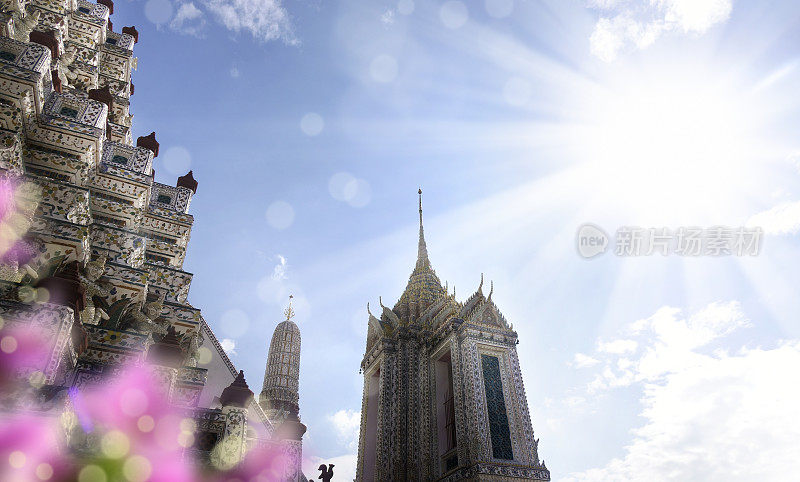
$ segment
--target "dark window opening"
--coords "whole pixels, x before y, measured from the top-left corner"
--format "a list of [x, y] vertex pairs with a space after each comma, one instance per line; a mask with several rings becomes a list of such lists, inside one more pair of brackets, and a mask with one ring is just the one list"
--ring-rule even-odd
[[85, 14], [89, 14], [91, 11], [89, 8], [85, 7], [80, 7], [79, 6], [78, 11]]
[[445, 464], [444, 471], [447, 472], [454, 469], [458, 466], [458, 458], [457, 453], [454, 453], [454, 454], [445, 459]]
[[125, 227], [126, 223], [125, 220], [110, 217], [97, 214], [93, 214], [94, 221], [102, 224], [106, 224], [114, 226], [121, 227], [119, 228]]
[[166, 257], [150, 253], [146, 253], [145, 256], [147, 260], [153, 262], [158, 263], [162, 263], [166, 265], [168, 265], [170, 261], [170, 259]]
[[159, 194], [157, 197], [157, 202], [165, 204], [171, 204], [172, 199], [169, 195]]
[[13, 53], [5, 51], [0, 51], [0, 59], [10, 62], [14, 62], [16, 59], [17, 55]]
[[219, 434], [214, 432], [202, 431], [196, 434], [195, 442], [194, 447], [197, 450], [207, 452], [213, 450], [219, 439]]
[[176, 240], [168, 237], [159, 235], [154, 233], [146, 232], [140, 233], [146, 236], [151, 239], [171, 245], [177, 244]]
[[57, 180], [67, 182], [71, 180], [70, 176], [63, 174], [47, 170], [34, 167], [28, 167], [27, 170], [30, 173], [46, 177]]
[[99, 198], [104, 199], [118, 203], [131, 206], [135, 203], [132, 201], [122, 198], [101, 192], [97, 191], [93, 191], [93, 195]]
[[513, 455], [508, 418], [505, 403], [498, 357], [482, 354], [482, 367], [485, 389], [493, 456], [496, 459], [513, 460]]
[[106, 43], [110, 44], [111, 45], [116, 45], [118, 41], [116, 38], [112, 38], [110, 37], [106, 39]]
[[456, 447], [456, 438], [455, 415], [453, 391], [449, 386], [445, 396], [447, 397], [444, 403], [446, 444], [446, 451]]
[[76, 118], [77, 118], [78, 114], [78, 110], [68, 107], [62, 107], [60, 110], [60, 115], [67, 117]]
[[126, 165], [127, 165], [128, 161], [129, 160], [125, 157], [120, 155], [114, 155], [111, 160], [113, 162], [117, 164]]

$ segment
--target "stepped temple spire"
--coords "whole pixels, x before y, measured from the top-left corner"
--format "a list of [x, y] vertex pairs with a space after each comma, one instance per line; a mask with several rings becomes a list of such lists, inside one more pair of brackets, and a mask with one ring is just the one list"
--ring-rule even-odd
[[410, 276], [405, 290], [398, 301], [393, 310], [405, 324], [417, 320], [430, 305], [446, 293], [429, 260], [424, 234], [422, 215], [422, 192], [419, 188], [419, 230], [418, 253], [415, 267]]
[[423, 219], [422, 202], [422, 190], [418, 189], [419, 201], [419, 230], [418, 255], [416, 265], [416, 269], [430, 267], [430, 262], [428, 258], [427, 248], [424, 237]]

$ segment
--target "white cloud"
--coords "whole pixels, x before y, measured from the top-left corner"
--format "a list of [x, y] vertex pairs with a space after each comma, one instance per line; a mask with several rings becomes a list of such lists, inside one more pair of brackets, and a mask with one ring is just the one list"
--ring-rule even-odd
[[395, 11], [391, 9], [388, 9], [382, 14], [380, 18], [382, 23], [386, 25], [390, 25], [394, 23], [395, 21]]
[[358, 442], [361, 415], [359, 411], [349, 409], [343, 410], [327, 415], [327, 420], [332, 426], [339, 441], [349, 453], [333, 457], [322, 457], [315, 455], [304, 457], [303, 466], [303, 473], [310, 480], [316, 480], [318, 473], [318, 467], [322, 464], [334, 464], [334, 480], [354, 480], [356, 475]]
[[206, 24], [205, 15], [193, 2], [189, 2], [180, 4], [176, 14], [169, 24], [171, 29], [188, 35], [201, 36], [203, 30]]
[[643, 49], [649, 46], [664, 34], [677, 33], [701, 35], [714, 25], [725, 21], [729, 18], [732, 8], [732, 0], [591, 0], [586, 4], [591, 8], [602, 11], [590, 39], [591, 53], [603, 60], [609, 62], [617, 58], [621, 52], [632, 48]]
[[598, 343], [598, 351], [613, 354], [618, 354], [631, 353], [635, 351], [638, 345], [635, 340], [618, 339], [610, 342], [602, 342]]
[[227, 355], [231, 356], [237, 354], [235, 347], [237, 346], [235, 340], [228, 338], [224, 338], [220, 341], [220, 345]]
[[573, 360], [569, 365], [573, 367], [578, 369], [591, 367], [596, 365], [601, 362], [596, 359], [587, 355], [580, 353], [576, 353]]
[[761, 212], [751, 217], [747, 222], [747, 226], [754, 227], [761, 227], [766, 234], [796, 234], [800, 228], [800, 200], [793, 202], [784, 202], [766, 211]]
[[288, 264], [287, 259], [283, 256], [277, 253], [276, 258], [278, 259], [278, 263], [274, 266], [272, 275], [272, 279], [276, 280], [280, 280], [287, 279], [286, 272], [288, 268]]
[[340, 410], [333, 414], [327, 417], [329, 421], [333, 426], [340, 442], [346, 446], [350, 451], [357, 451], [361, 417], [360, 411], [348, 410]]
[[294, 34], [293, 28], [288, 13], [282, 4], [281, 0], [204, 0], [206, 6], [225, 27], [235, 32], [248, 31], [258, 40], [262, 41], [281, 40], [288, 44], [297, 44], [298, 41]]
[[265, 303], [279, 306], [282, 310], [286, 308], [290, 295], [295, 316], [293, 320], [298, 323], [311, 319], [312, 313], [310, 301], [303, 293], [303, 289], [296, 283], [291, 281], [289, 264], [287, 258], [280, 254], [276, 254], [273, 259], [277, 261], [272, 268], [272, 272], [264, 275], [256, 285], [256, 294]]
[[[749, 325], [738, 303], [713, 303], [689, 318], [675, 308], [662, 308], [650, 318], [631, 324], [626, 331], [626, 339], [632, 334], [639, 338], [635, 356], [608, 353], [598, 355], [604, 366], [598, 369], [600, 379], [606, 378], [603, 389], [617, 385], [640, 387], [643, 425], [634, 430], [622, 456], [608, 461], [604, 466], [569, 475], [566, 480], [788, 480], [800, 469], [800, 460], [794, 455], [800, 443], [800, 418], [796, 417], [796, 408], [800, 402], [800, 372], [791, 368], [800, 364], [800, 340], [779, 343], [775, 348], [740, 348], [732, 351], [712, 350], [712, 344], [721, 343], [726, 335]], [[628, 362], [626, 369], [619, 369], [621, 359]]]

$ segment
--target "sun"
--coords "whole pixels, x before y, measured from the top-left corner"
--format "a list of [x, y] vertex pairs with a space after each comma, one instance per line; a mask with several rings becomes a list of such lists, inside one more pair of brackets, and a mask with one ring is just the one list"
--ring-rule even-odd
[[694, 222], [718, 220], [738, 211], [759, 176], [758, 148], [765, 143], [761, 137], [764, 116], [755, 96], [749, 94], [752, 89], [720, 69], [695, 64], [673, 65], [634, 72], [617, 72], [606, 81], [583, 107], [582, 118], [578, 125], [581, 163], [596, 199], [637, 218], [665, 222]]

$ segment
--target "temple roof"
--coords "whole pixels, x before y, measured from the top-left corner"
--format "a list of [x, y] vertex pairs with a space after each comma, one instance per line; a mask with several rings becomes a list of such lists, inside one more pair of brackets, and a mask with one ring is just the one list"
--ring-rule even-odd
[[418, 192], [419, 196], [419, 230], [418, 253], [416, 264], [411, 274], [406, 288], [393, 309], [403, 321], [408, 323], [418, 320], [426, 309], [439, 299], [447, 294], [438, 277], [432, 267], [429, 259], [424, 236], [421, 196], [421, 188]]

